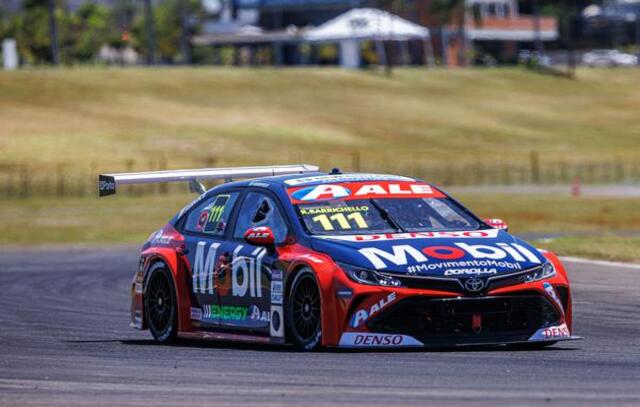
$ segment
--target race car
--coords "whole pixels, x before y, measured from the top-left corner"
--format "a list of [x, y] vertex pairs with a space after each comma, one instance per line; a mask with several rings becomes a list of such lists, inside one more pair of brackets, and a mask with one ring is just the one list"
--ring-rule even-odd
[[[99, 175], [99, 196], [114, 194], [120, 184], [185, 181], [200, 195], [145, 241], [131, 286], [131, 326], [149, 330], [157, 342], [168, 343], [178, 338], [199, 338], [279, 344], [289, 343], [308, 351], [324, 347], [368, 348], [405, 347], [451, 347], [469, 345], [510, 345], [541, 347], [573, 339], [571, 291], [568, 276], [558, 258], [551, 252], [539, 250], [509, 233], [505, 223], [497, 219], [482, 220], [440, 188], [418, 179], [404, 176], [362, 173], [320, 172], [315, 165], [291, 165], [285, 166], [228, 168]], [[226, 180], [207, 191], [200, 181]]]

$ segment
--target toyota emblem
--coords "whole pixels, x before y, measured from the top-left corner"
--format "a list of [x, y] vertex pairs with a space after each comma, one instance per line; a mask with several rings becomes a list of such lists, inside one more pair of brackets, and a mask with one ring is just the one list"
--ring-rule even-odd
[[485, 281], [477, 277], [471, 277], [464, 282], [464, 286], [468, 291], [473, 292], [478, 292], [484, 289], [485, 287]]

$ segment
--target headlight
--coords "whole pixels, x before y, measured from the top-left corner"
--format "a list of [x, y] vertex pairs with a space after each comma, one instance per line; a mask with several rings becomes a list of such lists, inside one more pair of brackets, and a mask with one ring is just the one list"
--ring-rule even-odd
[[337, 263], [351, 280], [362, 284], [383, 286], [396, 287], [400, 287], [402, 282], [390, 276], [382, 274], [374, 270], [367, 269], [343, 263]]
[[532, 282], [541, 280], [549, 278], [555, 276], [556, 272], [555, 268], [551, 262], [546, 262], [541, 266], [530, 272], [525, 276], [524, 282]]

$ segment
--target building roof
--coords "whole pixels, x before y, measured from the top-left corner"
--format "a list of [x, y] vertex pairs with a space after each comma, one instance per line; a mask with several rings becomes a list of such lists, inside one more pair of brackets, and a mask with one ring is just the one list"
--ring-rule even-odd
[[429, 29], [384, 11], [371, 8], [357, 8], [349, 11], [315, 28], [308, 30], [304, 37], [310, 41], [338, 41], [348, 39], [372, 39], [403, 40], [429, 37]]

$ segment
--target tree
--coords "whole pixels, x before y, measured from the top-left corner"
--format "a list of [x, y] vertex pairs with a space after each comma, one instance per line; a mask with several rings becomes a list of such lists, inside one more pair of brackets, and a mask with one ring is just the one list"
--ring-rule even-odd
[[13, 17], [11, 23], [11, 28], [16, 38], [19, 52], [24, 60], [30, 64], [35, 64], [47, 62], [51, 62], [51, 40], [49, 28], [49, 13], [47, 0], [25, 0], [23, 4], [23, 9], [21, 13]]
[[147, 63], [151, 65], [155, 64], [155, 47], [156, 41], [155, 37], [154, 18], [153, 10], [151, 0], [143, 0], [144, 8], [145, 34], [146, 38], [147, 52]]
[[466, 25], [467, 7], [466, 0], [435, 0], [432, 7], [434, 13], [439, 16], [443, 24], [447, 24], [453, 21], [455, 21], [457, 27], [458, 47], [457, 58], [459, 66], [464, 66], [468, 65], [468, 45], [466, 31]]
[[58, 27], [56, 15], [56, 0], [47, 0], [47, 6], [49, 18], [49, 26], [51, 49], [51, 62], [55, 65], [59, 65], [60, 61], [59, 44]]
[[187, 65], [191, 63], [191, 52], [189, 40], [190, 37], [189, 32], [189, 9], [188, 0], [178, 0], [179, 4], [178, 6], [179, 10], [180, 26], [181, 29], [180, 34], [180, 49], [182, 57], [182, 62]]
[[575, 71], [576, 63], [575, 55], [573, 47], [573, 42], [571, 26], [572, 21], [578, 12], [578, 8], [577, 6], [578, 0], [530, 0], [535, 2], [534, 6], [542, 9], [544, 14], [556, 16], [558, 20], [559, 30], [567, 52], [568, 74], [569, 76], [573, 76]]
[[[199, 0], [165, 0], [153, 8], [154, 46], [153, 52], [164, 62], [173, 63], [180, 62], [189, 63], [191, 50], [189, 41], [192, 31], [188, 24], [187, 16], [199, 14]], [[141, 52], [149, 55], [152, 50], [149, 47], [150, 42], [147, 26], [147, 19], [139, 16], [135, 19], [132, 29], [135, 47]], [[186, 7], [185, 11], [180, 9]]]
[[86, 2], [82, 4], [78, 9], [73, 17], [72, 16], [70, 31], [72, 50], [72, 59], [83, 62], [93, 60], [100, 49], [105, 43], [111, 43], [114, 37], [117, 38], [117, 31], [111, 23], [115, 18], [109, 8], [99, 4]]

